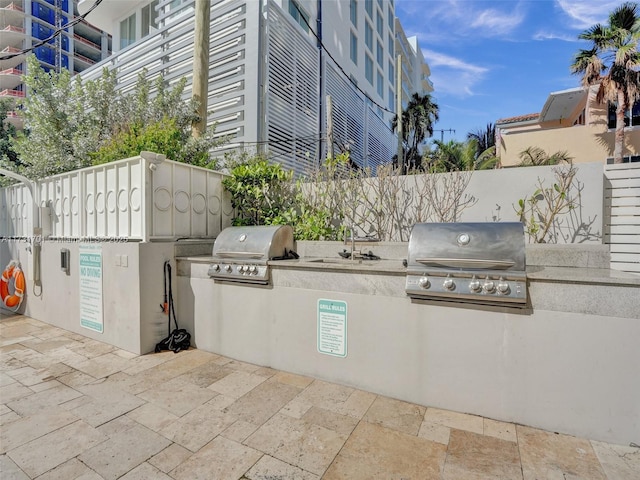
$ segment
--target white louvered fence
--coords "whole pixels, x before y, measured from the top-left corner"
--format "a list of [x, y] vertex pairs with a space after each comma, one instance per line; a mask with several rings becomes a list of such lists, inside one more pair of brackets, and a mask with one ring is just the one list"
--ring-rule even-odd
[[604, 180], [605, 243], [610, 244], [611, 260], [611, 268], [633, 273], [640, 274], [640, 164], [636, 163], [615, 164], [605, 165]]

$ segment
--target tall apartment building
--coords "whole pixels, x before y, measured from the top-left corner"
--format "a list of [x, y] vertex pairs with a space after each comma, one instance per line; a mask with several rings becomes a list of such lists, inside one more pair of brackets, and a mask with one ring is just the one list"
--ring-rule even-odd
[[407, 37], [399, 20], [396, 18], [395, 24], [396, 32], [396, 40], [395, 44], [396, 54], [401, 56], [402, 80], [401, 84], [402, 102], [403, 108], [406, 106], [409, 100], [414, 93], [421, 95], [434, 91], [433, 86], [429, 78], [430, 74], [429, 67], [425, 60], [420, 47], [417, 36]]
[[[396, 138], [389, 127], [395, 111], [395, 0], [211, 0], [208, 122], [216, 125], [216, 134], [230, 139], [229, 148], [253, 146], [270, 151], [271, 158], [300, 173], [317, 164], [327, 154], [327, 95], [332, 97], [334, 152], [348, 150], [357, 166], [373, 167], [390, 161], [396, 149]], [[84, 78], [98, 78], [103, 68], [116, 69], [121, 88], [132, 88], [139, 68], [146, 67], [150, 76], [161, 74], [169, 84], [183, 77], [189, 82], [184, 96], [190, 96], [193, 54], [194, 0], [104, 0], [87, 19], [113, 35], [116, 52], [111, 58], [82, 73]], [[93, 0], [80, 0], [79, 7], [81, 13], [94, 4]]]
[[[72, 21], [78, 14], [76, 0], [0, 0], [0, 99], [14, 99], [24, 97], [25, 89], [21, 77], [26, 71], [26, 54], [21, 52], [34, 47], [33, 51], [45, 71], [66, 69], [74, 73], [79, 73], [110, 55], [111, 51], [111, 36], [84, 21], [67, 28], [59, 35], [40, 46], [35, 47], [40, 42], [52, 36], [57, 29]], [[8, 120], [19, 128], [23, 126], [21, 120], [15, 112], [10, 112]]]

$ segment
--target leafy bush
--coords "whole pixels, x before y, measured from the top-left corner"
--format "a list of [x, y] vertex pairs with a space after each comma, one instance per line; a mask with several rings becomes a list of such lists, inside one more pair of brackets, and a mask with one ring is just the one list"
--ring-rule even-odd
[[239, 164], [231, 169], [231, 177], [223, 180], [224, 187], [230, 192], [232, 205], [236, 212], [236, 216], [233, 220], [233, 225], [260, 225], [271, 224], [273, 219], [279, 217], [292, 206], [294, 195], [292, 179], [293, 179], [293, 172], [284, 170], [280, 164], [269, 164], [267, 160], [259, 155], [247, 162]]
[[27, 73], [23, 79], [30, 93], [23, 102], [25, 129], [12, 143], [24, 165], [16, 170], [28, 177], [39, 178], [80, 168], [96, 163], [102, 163], [138, 155], [142, 149], [164, 154], [170, 159], [215, 169], [218, 163], [208, 155], [210, 150], [222, 142], [213, 139], [213, 133], [210, 129], [197, 139], [191, 137], [191, 124], [197, 117], [197, 102], [182, 100], [186, 83], [184, 79], [169, 90], [161, 76], [149, 80], [146, 69], [141, 71], [134, 89], [130, 94], [117, 89], [116, 73], [105, 68], [101, 77], [93, 81], [83, 82], [81, 76], [72, 77], [66, 69], [59, 73], [43, 71], [35, 57], [31, 54], [27, 59]]

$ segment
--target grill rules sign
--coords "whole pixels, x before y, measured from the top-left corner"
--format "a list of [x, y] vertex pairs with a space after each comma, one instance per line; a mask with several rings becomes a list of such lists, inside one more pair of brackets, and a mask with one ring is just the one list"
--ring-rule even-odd
[[324, 299], [318, 299], [317, 327], [317, 348], [319, 353], [341, 357], [347, 357], [347, 302]]
[[99, 333], [103, 333], [103, 301], [102, 278], [102, 249], [100, 244], [81, 244], [79, 247], [79, 285], [80, 307], [80, 320], [81, 326]]

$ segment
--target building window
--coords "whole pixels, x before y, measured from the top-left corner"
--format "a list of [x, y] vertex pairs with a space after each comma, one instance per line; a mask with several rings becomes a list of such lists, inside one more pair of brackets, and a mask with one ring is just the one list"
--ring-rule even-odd
[[159, 0], [155, 0], [141, 9], [141, 36], [144, 37], [157, 30], [158, 28], [158, 14], [157, 7], [159, 3]]
[[380, 41], [377, 41], [377, 45], [376, 54], [377, 62], [380, 67], [383, 67], [384, 63], [384, 52], [382, 44]]
[[395, 45], [393, 36], [390, 33], [388, 36], [388, 48], [389, 54], [393, 57], [395, 57]]
[[120, 22], [120, 49], [126, 48], [128, 46], [132, 44], [136, 41], [136, 14], [133, 14]]
[[372, 85], [373, 85], [373, 61], [371, 57], [367, 54], [365, 54], [365, 76], [368, 82]]
[[[631, 113], [628, 109], [625, 113], [625, 127], [632, 126], [640, 126], [640, 102], [636, 102], [631, 110]], [[616, 104], [611, 102], [608, 105], [608, 129], [616, 129]]]
[[395, 82], [395, 71], [393, 62], [389, 61], [388, 64], [388, 78], [389, 82], [393, 85]]
[[357, 16], [358, 18], [357, 11], [357, 0], [350, 0], [350, 18], [353, 25], [353, 26], [357, 28]]
[[383, 99], [384, 99], [384, 79], [383, 74], [382, 72], [378, 70], [377, 73], [376, 83], [378, 95]]
[[379, 10], [377, 10], [376, 15], [376, 23], [377, 31], [381, 38], [383, 38], [384, 34], [384, 30], [383, 25], [384, 27], [383, 17]]
[[365, 9], [371, 19], [373, 19], [373, 0], [365, 0]]
[[395, 18], [393, 10], [391, 7], [388, 7], [388, 25], [389, 27], [393, 32], [394, 28], [394, 20]]
[[585, 109], [583, 109], [580, 114], [574, 122], [573, 126], [574, 125], [585, 125]]
[[388, 90], [388, 109], [391, 111], [395, 111], [395, 96], [393, 91], [390, 87]]
[[358, 51], [357, 44], [357, 37], [352, 30], [350, 33], [350, 57], [352, 61], [356, 66], [357, 64]]
[[305, 32], [309, 33], [309, 28], [307, 24], [309, 23], [309, 16], [295, 0], [289, 0], [289, 13], [294, 19], [302, 28]]
[[365, 43], [371, 52], [373, 52], [373, 31], [371, 26], [369, 22], [365, 22]]

